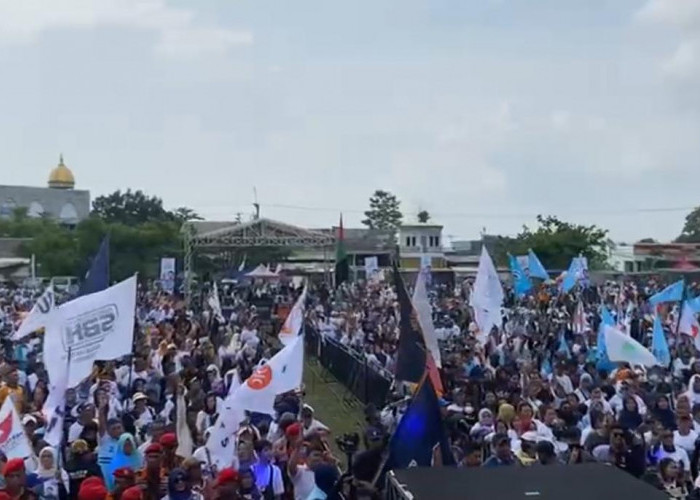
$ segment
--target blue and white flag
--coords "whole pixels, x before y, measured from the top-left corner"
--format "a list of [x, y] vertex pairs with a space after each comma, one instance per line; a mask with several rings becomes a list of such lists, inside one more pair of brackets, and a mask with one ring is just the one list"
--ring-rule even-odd
[[529, 276], [531, 277], [547, 280], [549, 279], [549, 275], [539, 259], [531, 248], [528, 252], [528, 262]]
[[509, 255], [510, 270], [513, 277], [514, 289], [517, 297], [519, 298], [528, 294], [532, 289], [532, 284], [520, 265], [516, 257], [512, 255]]
[[683, 278], [682, 279], [668, 286], [663, 290], [654, 295], [648, 299], [649, 305], [655, 306], [661, 303], [682, 301], [685, 286]]

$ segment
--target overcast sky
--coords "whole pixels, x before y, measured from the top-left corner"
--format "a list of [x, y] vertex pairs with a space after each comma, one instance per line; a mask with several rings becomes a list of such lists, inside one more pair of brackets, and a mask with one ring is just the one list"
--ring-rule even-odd
[[397, 193], [409, 222], [421, 207], [431, 212], [453, 238], [477, 238], [482, 227], [490, 233], [513, 234], [540, 212], [608, 228], [617, 242], [651, 236], [664, 240], [678, 235], [688, 208], [700, 203], [700, 0], [355, 0], [351, 2], [294, 0], [0, 0], [0, 124], [1, 184], [42, 185], [61, 151], [81, 187], [97, 195], [131, 187], [161, 196], [168, 207], [188, 205], [210, 219], [231, 219], [236, 212], [250, 213], [255, 186], [264, 216], [306, 226], [334, 225], [342, 209], [347, 225], [358, 226], [372, 190], [382, 188]]

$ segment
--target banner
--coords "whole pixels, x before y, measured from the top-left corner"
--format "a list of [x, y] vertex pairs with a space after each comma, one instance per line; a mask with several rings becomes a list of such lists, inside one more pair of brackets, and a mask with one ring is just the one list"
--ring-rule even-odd
[[39, 298], [12, 337], [13, 340], [19, 340], [35, 331], [46, 327], [55, 308], [55, 296], [52, 285], [50, 285]]
[[[69, 372], [67, 387], [74, 387], [91, 374], [94, 360], [111, 360], [131, 354], [134, 334], [137, 278], [134, 276], [103, 291], [80, 297], [62, 305], [57, 310], [53, 320], [47, 327], [44, 339], [44, 358], [50, 381], [55, 384], [64, 375], [68, 366]], [[68, 362], [70, 350], [70, 366]]]
[[364, 260], [365, 274], [366, 280], [369, 281], [375, 282], [379, 281], [379, 276], [378, 256], [367, 256]]
[[160, 269], [160, 276], [161, 288], [165, 291], [172, 293], [175, 287], [176, 267], [176, 258], [165, 257], [161, 258]]
[[12, 394], [6, 398], [4, 403], [0, 409], [0, 450], [6, 455], [7, 459], [19, 458], [24, 459], [32, 455], [32, 449], [25, 433], [18, 414], [15, 407]]

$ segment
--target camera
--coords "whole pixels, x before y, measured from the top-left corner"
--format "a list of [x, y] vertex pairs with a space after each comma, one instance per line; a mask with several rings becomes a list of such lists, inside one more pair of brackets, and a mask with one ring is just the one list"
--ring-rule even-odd
[[346, 433], [342, 435], [335, 438], [336, 443], [340, 450], [345, 454], [352, 455], [356, 453], [358, 449], [360, 438], [358, 433]]

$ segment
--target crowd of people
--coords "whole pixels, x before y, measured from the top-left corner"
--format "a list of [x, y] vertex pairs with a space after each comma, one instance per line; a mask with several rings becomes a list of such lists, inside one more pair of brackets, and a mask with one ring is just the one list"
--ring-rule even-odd
[[[224, 466], [216, 465], [207, 444], [232, 383], [246, 379], [280, 348], [276, 333], [303, 289], [288, 280], [217, 287], [221, 309], [187, 309], [179, 298], [142, 284], [138, 292], [137, 323], [133, 354], [115, 362], [97, 362], [91, 377], [66, 393], [63, 446], [54, 449], [43, 440], [48, 423], [43, 408], [50, 387], [42, 360], [41, 331], [14, 343], [8, 339], [40, 293], [15, 287], [0, 288], [0, 322], [3, 342], [0, 403], [12, 398], [34, 453], [25, 459], [0, 456], [2, 479], [0, 499], [43, 499], [188, 500], [225, 498], [266, 499], [380, 498], [384, 465], [392, 434], [405, 413], [413, 386], [397, 381], [385, 407], [366, 406], [366, 429], [358, 444], [345, 435], [343, 450], [358, 451], [346, 465], [332, 451], [333, 435], [304, 400], [303, 388], [277, 397], [274, 416], [250, 413], [233, 437], [236, 450]], [[460, 467], [547, 466], [607, 462], [665, 491], [673, 499], [700, 497], [700, 361], [691, 336], [676, 334], [679, 305], [667, 305], [661, 313], [673, 361], [666, 367], [645, 368], [617, 363], [602, 366], [595, 350], [602, 306], [610, 310], [620, 328], [649, 346], [654, 310], [646, 301], [662, 283], [623, 281], [578, 287], [574, 293], [559, 294], [556, 284], [542, 284], [536, 292], [519, 299], [507, 288], [502, 324], [481, 338], [470, 307], [471, 280], [456, 284], [434, 284], [429, 291], [432, 319], [440, 348], [441, 410], [453, 457], [434, 451], [434, 466], [454, 461]], [[392, 283], [356, 281], [333, 289], [321, 283], [307, 285], [304, 331], [338, 342], [364, 356], [369, 364], [388, 373], [395, 372], [400, 321], [396, 291]], [[578, 307], [584, 311], [583, 321], [575, 316]], [[4, 426], [0, 421], [0, 449]]]

